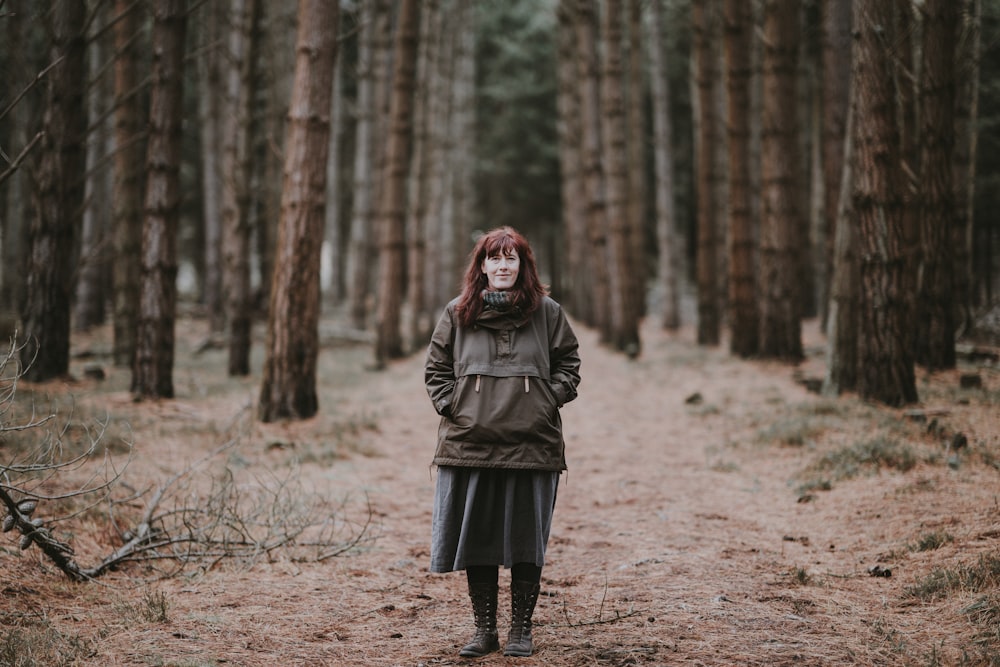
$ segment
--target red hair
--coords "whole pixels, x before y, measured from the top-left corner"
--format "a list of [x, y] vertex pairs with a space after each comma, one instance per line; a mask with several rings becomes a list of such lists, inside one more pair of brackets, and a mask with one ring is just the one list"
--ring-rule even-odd
[[480, 237], [469, 256], [469, 261], [462, 283], [462, 289], [455, 310], [459, 324], [468, 327], [473, 325], [483, 309], [482, 291], [488, 287], [488, 279], [482, 270], [483, 261], [488, 257], [503, 253], [516, 252], [520, 260], [519, 272], [515, 284], [509, 291], [511, 295], [511, 305], [524, 314], [529, 314], [536, 310], [547, 292], [547, 288], [541, 282], [533, 252], [525, 237], [511, 227], [503, 226], [489, 231]]

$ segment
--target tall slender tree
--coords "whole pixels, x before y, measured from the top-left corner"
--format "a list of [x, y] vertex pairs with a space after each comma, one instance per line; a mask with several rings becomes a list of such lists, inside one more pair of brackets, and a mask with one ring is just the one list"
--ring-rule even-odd
[[663, 0], [653, 0], [649, 31], [650, 74], [654, 135], [653, 144], [655, 171], [656, 232], [658, 259], [657, 282], [662, 295], [662, 326], [668, 330], [677, 330], [680, 325], [680, 301], [678, 257], [681, 244], [679, 239], [674, 186], [675, 182], [673, 160], [671, 110], [671, 98], [663, 34]]
[[891, 29], [893, 0], [871, 0], [854, 4], [852, 19], [855, 38], [852, 58], [853, 124], [855, 158], [853, 203], [858, 223], [860, 272], [858, 358], [858, 392], [864, 398], [896, 406], [917, 401], [912, 351], [907, 339], [911, 325], [906, 290], [906, 257], [903, 192], [905, 183], [901, 171], [901, 144], [896, 115], [896, 90], [886, 83], [893, 81], [892, 64], [899, 56], [892, 50], [895, 42]]
[[449, 161], [450, 145], [453, 140], [451, 119], [453, 96], [450, 91], [454, 68], [456, 43], [455, 11], [436, 11], [430, 32], [420, 39], [434, 41], [435, 59], [427, 74], [428, 102], [428, 134], [426, 148], [428, 177], [426, 197], [421, 226], [425, 233], [425, 299], [428, 307], [435, 311], [443, 307], [453, 296], [457, 282], [455, 254], [456, 237], [454, 209], [448, 203], [451, 168]]
[[80, 229], [83, 206], [86, 121], [87, 113], [84, 98], [86, 71], [84, 26], [85, 6], [78, 0], [59, 0], [46, 15], [51, 42], [48, 57], [54, 64], [45, 81], [46, 98], [39, 160], [35, 172], [35, 215], [31, 223], [28, 238], [27, 292], [21, 314], [26, 341], [21, 350], [21, 362], [26, 368], [26, 378], [33, 381], [46, 381], [65, 374], [69, 371], [71, 297], [73, 288], [72, 259]]
[[627, 152], [628, 192], [626, 204], [632, 265], [628, 273], [631, 280], [630, 293], [636, 320], [646, 315], [647, 268], [649, 239], [647, 200], [647, 149], [648, 139], [646, 129], [646, 89], [643, 62], [645, 39], [643, 31], [643, 3], [639, 0], [627, 0], [627, 29], [625, 42], [627, 47], [627, 102], [626, 106], [627, 128]]
[[408, 173], [405, 227], [407, 269], [406, 300], [412, 312], [407, 336], [410, 349], [417, 349], [424, 346], [429, 339], [433, 314], [428, 306], [426, 283], [426, 261], [427, 233], [425, 226], [430, 174], [429, 126], [430, 91], [428, 84], [440, 40], [431, 37], [440, 9], [438, 0], [430, 0], [425, 3], [420, 16], [420, 35], [425, 37], [419, 40], [413, 106], [413, 126], [411, 163]]
[[714, 195], [717, 133], [715, 82], [718, 74], [717, 63], [717, 51], [710, 37], [714, 32], [713, 24], [718, 19], [717, 0], [696, 0], [691, 7], [692, 33], [692, 70], [695, 81], [695, 132], [696, 136], [695, 175], [697, 210], [696, 272], [698, 317], [697, 328], [697, 340], [700, 345], [715, 345], [719, 343], [721, 321], [719, 304], [717, 266], [717, 235], [719, 225], [717, 215], [720, 203], [715, 201]]
[[172, 380], [177, 294], [177, 266], [176, 241], [180, 210], [180, 171], [181, 155], [184, 46], [187, 17], [186, 0], [164, 0], [154, 5], [152, 39], [153, 61], [146, 171], [147, 175], [144, 202], [141, 259], [140, 292], [135, 355], [132, 376], [132, 392], [140, 398], [172, 398], [175, 394]]
[[[79, 257], [73, 309], [73, 328], [78, 331], [88, 330], [105, 323], [109, 297], [111, 258], [109, 243], [109, 229], [111, 189], [110, 172], [106, 165], [106, 157], [110, 155], [110, 123], [104, 110], [112, 107], [113, 92], [105, 68], [110, 36], [102, 31], [97, 35], [92, 25], [92, 35], [88, 37], [88, 78], [91, 92], [86, 97], [91, 128], [86, 139], [86, 175]], [[95, 8], [97, 22], [105, 23], [107, 19], [107, 7], [102, 5]]]
[[593, 0], [576, 0], [575, 22], [578, 71], [579, 101], [582, 122], [581, 141], [582, 170], [586, 192], [587, 233], [589, 242], [588, 260], [593, 270], [593, 302], [594, 322], [602, 342], [611, 343], [613, 339], [611, 315], [611, 295], [608, 263], [606, 258], [608, 238], [607, 223], [606, 175], [601, 157], [602, 145], [602, 132], [600, 112], [600, 64], [597, 48], [597, 11]]
[[230, 17], [227, 39], [228, 49], [225, 74], [225, 116], [222, 123], [223, 140], [221, 201], [223, 277], [226, 319], [228, 330], [228, 371], [230, 375], [247, 375], [250, 371], [250, 355], [253, 309], [250, 279], [250, 193], [253, 104], [255, 96], [255, 69], [257, 37], [258, 0], [231, 0]]
[[823, 202], [821, 214], [819, 247], [821, 260], [818, 292], [820, 316], [824, 326], [828, 320], [830, 291], [833, 271], [833, 259], [840, 194], [840, 180], [844, 170], [845, 127], [848, 110], [850, 77], [851, 23], [851, 0], [820, 0], [821, 24], [820, 56], [821, 62], [820, 92], [821, 100], [821, 159]]
[[387, 9], [383, 0], [362, 0], [359, 4], [359, 21], [357, 77], [355, 145], [352, 208], [349, 236], [349, 247], [347, 273], [348, 306], [352, 325], [360, 330], [366, 327], [371, 266], [371, 231], [373, 224], [374, 188], [379, 178], [375, 168], [377, 100], [376, 93], [375, 47], [377, 31], [384, 21], [379, 18]]
[[639, 354], [638, 310], [630, 274], [635, 269], [627, 207], [629, 176], [627, 161], [626, 121], [624, 106], [622, 51], [622, 32], [623, 8], [620, 0], [604, 0], [601, 27], [604, 48], [603, 66], [600, 79], [601, 108], [602, 156], [605, 165], [606, 203], [608, 249], [607, 254], [610, 289], [611, 345], [633, 357]]
[[750, 125], [751, 41], [753, 19], [750, 5], [743, 0], [725, 0], [724, 13], [724, 47], [726, 70], [727, 94], [729, 190], [730, 194], [728, 243], [730, 260], [729, 283], [729, 304], [730, 349], [733, 354], [748, 358], [758, 352], [758, 330], [759, 324], [756, 283], [757, 277], [755, 262], [756, 239], [751, 198], [750, 173]]
[[833, 254], [827, 331], [827, 350], [826, 373], [823, 384], [823, 394], [836, 396], [845, 391], [856, 390], [859, 370], [858, 359], [860, 270], [857, 246], [857, 221], [853, 206], [853, 114], [849, 103], [845, 127], [842, 173], [839, 183], [839, 194], [833, 242]]
[[587, 268], [587, 243], [585, 197], [585, 187], [581, 165], [581, 117], [579, 101], [574, 21], [574, 0], [560, 0], [557, 9], [557, 82], [557, 97], [560, 180], [562, 205], [561, 212], [566, 251], [564, 284], [568, 309], [575, 317], [588, 324], [593, 324], [591, 272]]
[[145, 145], [141, 119], [143, 106], [138, 87], [140, 62], [137, 38], [142, 20], [142, 5], [129, 0], [115, 0], [114, 44], [119, 57], [114, 60], [114, 146], [112, 200], [112, 233], [115, 259], [112, 272], [113, 292], [113, 357], [115, 365], [131, 368], [134, 356], [138, 315], [142, 233], [142, 207], [145, 170], [143, 160]]
[[800, 3], [796, 0], [766, 0], [764, 7], [764, 35], [761, 148], [761, 167], [762, 189], [760, 283], [760, 355], [797, 362], [803, 355], [801, 336], [801, 310], [799, 262], [802, 255], [805, 221], [800, 210], [797, 118], [795, 106], [788, 101], [796, 99], [796, 64], [799, 53], [798, 41]]
[[259, 420], [270, 422], [285, 419], [307, 419], [317, 413], [316, 370], [318, 355], [318, 327], [320, 307], [320, 258], [324, 221], [326, 166], [329, 148], [330, 96], [336, 55], [336, 38], [339, 15], [337, 0], [299, 0], [295, 70], [286, 141], [281, 213], [271, 288], [264, 368], [259, 401]]
[[384, 154], [385, 171], [378, 212], [379, 261], [378, 294], [376, 325], [375, 362], [378, 367], [390, 360], [403, 356], [401, 317], [402, 298], [405, 290], [405, 217], [407, 173], [409, 166], [409, 151], [413, 128], [413, 96], [415, 80], [415, 61], [417, 53], [419, 32], [419, 3], [415, 0], [403, 0], [396, 33], [395, 66], [390, 111], [389, 135]]
[[197, 112], [198, 116], [197, 132], [199, 137], [201, 190], [201, 217], [204, 253], [200, 260], [202, 281], [202, 294], [211, 332], [221, 335], [226, 327], [227, 308], [224, 283], [224, 262], [222, 258], [223, 232], [222, 194], [226, 185], [222, 179], [228, 177], [221, 162], [225, 152], [224, 140], [225, 126], [231, 119], [225, 94], [218, 94], [229, 87], [224, 72], [233, 66], [227, 62], [228, 35], [226, 11], [230, 3], [226, 1], [206, 3], [199, 8], [198, 20], [194, 27], [199, 45], [196, 57]]
[[953, 239], [954, 255], [954, 287], [957, 310], [957, 326], [960, 332], [972, 328], [973, 286], [973, 234], [975, 227], [973, 208], [975, 189], [975, 168], [978, 134], [978, 108], [980, 61], [980, 28], [981, 0], [962, 0], [960, 6], [959, 32], [955, 58], [956, 74], [955, 143], [953, 154], [956, 223], [953, 230], [957, 238]]
[[[451, 278], [450, 285], [458, 285], [473, 233], [476, 198], [474, 177], [476, 170], [474, 155], [477, 142], [476, 131], [476, 66], [477, 34], [474, 10], [475, 0], [456, 0], [449, 17], [454, 42], [453, 49], [449, 122], [450, 149], [446, 158], [449, 172], [448, 202], [454, 219], [451, 248], [448, 265]], [[446, 87], [450, 84], [445, 80]]]
[[920, 108], [920, 208], [922, 269], [918, 300], [920, 317], [917, 322], [919, 345], [915, 353], [915, 360], [932, 370], [954, 368], [956, 363], [955, 342], [959, 308], [955, 301], [955, 245], [964, 235], [954, 227], [964, 225], [964, 218], [955, 214], [954, 174], [956, 74], [955, 59], [959, 20], [959, 6], [952, 0], [927, 0], [923, 6], [924, 34]]

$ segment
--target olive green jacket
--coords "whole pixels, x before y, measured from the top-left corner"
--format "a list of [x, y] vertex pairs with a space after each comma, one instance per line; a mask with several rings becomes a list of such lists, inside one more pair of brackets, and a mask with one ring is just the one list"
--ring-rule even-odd
[[529, 317], [486, 309], [472, 328], [460, 327], [455, 319], [456, 299], [449, 303], [437, 324], [427, 351], [424, 384], [435, 409], [441, 416], [437, 448], [433, 460], [435, 465], [560, 471], [566, 469], [563, 435], [559, 407], [577, 397], [580, 363], [577, 339], [560, 305], [547, 296]]

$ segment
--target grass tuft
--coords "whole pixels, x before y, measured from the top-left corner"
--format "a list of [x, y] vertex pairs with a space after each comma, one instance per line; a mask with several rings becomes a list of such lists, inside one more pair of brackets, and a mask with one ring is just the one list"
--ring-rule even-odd
[[63, 634], [54, 629], [46, 619], [25, 625], [10, 627], [5, 630], [0, 630], [0, 665], [7, 667], [69, 667], [92, 655], [93, 651], [86, 641], [77, 636]]
[[131, 602], [121, 598], [115, 606], [119, 614], [128, 624], [145, 623], [166, 623], [169, 619], [168, 612], [169, 606], [166, 596], [162, 591], [145, 590], [139, 601]]
[[931, 601], [942, 598], [955, 591], [975, 593], [1000, 586], [1000, 555], [983, 555], [976, 563], [969, 565], [962, 565], [952, 568], [937, 568], [921, 581], [904, 589], [904, 596], [925, 601]]
[[934, 532], [925, 534], [921, 536], [915, 544], [907, 545], [910, 551], [920, 552], [936, 550], [948, 543], [953, 542], [954, 538], [948, 533], [944, 531], [936, 531]]

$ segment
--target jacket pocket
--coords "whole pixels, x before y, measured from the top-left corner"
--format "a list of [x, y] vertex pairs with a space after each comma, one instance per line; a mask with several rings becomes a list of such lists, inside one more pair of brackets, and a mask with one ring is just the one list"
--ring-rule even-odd
[[448, 437], [459, 441], [498, 444], [555, 443], [561, 442], [557, 399], [548, 383], [543, 379], [528, 376], [498, 377], [469, 375], [459, 379], [452, 404], [452, 425]]

